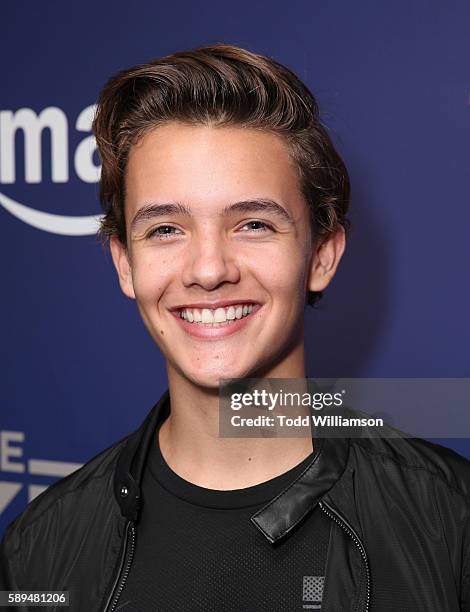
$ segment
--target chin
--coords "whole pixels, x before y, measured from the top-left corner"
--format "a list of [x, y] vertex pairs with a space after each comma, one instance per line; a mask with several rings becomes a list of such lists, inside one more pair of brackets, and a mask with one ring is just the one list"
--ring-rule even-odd
[[185, 376], [197, 386], [212, 389], [218, 389], [220, 386], [220, 379], [245, 378], [246, 374], [238, 367], [225, 367], [221, 367], [210, 371], [193, 370], [185, 372]]

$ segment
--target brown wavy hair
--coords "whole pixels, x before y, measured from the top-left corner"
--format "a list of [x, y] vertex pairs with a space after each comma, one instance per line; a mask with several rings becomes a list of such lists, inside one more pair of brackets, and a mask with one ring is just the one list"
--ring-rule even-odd
[[[320, 120], [318, 104], [309, 89], [291, 70], [272, 59], [232, 45], [220, 43], [176, 53], [120, 71], [110, 78], [100, 93], [92, 127], [102, 164], [99, 195], [104, 215], [97, 236], [105, 246], [112, 236], [117, 236], [123, 245], [127, 244], [124, 210], [125, 190], [124, 177], [130, 148], [152, 129], [168, 122], [179, 121], [189, 125], [240, 126], [266, 130], [283, 138], [299, 171], [299, 187], [309, 208], [313, 241], [327, 237], [341, 226], [348, 232], [351, 223], [346, 217], [350, 199], [350, 184], [347, 169]], [[307, 303], [312, 305], [322, 297], [322, 292], [308, 292]]]

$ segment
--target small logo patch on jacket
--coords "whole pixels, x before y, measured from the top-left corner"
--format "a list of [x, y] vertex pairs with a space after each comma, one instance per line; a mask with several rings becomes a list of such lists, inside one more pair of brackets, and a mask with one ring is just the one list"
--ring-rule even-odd
[[303, 609], [320, 610], [323, 595], [324, 581], [324, 576], [303, 576], [303, 592], [302, 596], [303, 602]]

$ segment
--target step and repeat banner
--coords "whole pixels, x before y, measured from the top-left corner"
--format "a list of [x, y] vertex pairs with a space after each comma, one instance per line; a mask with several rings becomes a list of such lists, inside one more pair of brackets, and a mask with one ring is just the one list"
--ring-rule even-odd
[[[470, 6], [467, 2], [411, 1], [254, 2], [242, 0], [230, 5], [210, 0], [174, 2], [97, 2], [19, 1], [1, 5], [0, 176], [1, 277], [0, 532], [40, 492], [137, 427], [166, 388], [165, 362], [144, 329], [134, 302], [122, 296], [110, 256], [97, 241], [99, 161], [90, 129], [98, 93], [109, 76], [126, 67], [181, 50], [219, 41], [234, 44], [271, 56], [294, 70], [314, 92], [320, 105], [323, 120], [348, 167], [352, 184], [351, 220], [353, 227], [337, 276], [316, 309], [306, 313], [306, 356], [309, 376], [335, 378], [470, 378], [469, 349], [470, 165]], [[470, 458], [470, 444], [464, 427], [461, 436], [433, 438]], [[443, 432], [456, 430], [453, 421]], [[451, 409], [446, 419], [457, 418]]]

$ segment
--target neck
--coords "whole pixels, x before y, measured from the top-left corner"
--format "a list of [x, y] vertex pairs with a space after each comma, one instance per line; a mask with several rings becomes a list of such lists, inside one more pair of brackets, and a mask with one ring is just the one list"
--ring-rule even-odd
[[[313, 451], [312, 437], [232, 438], [221, 438], [218, 433], [219, 389], [196, 385], [167, 363], [169, 389], [171, 404], [171, 413], [160, 429], [159, 441], [162, 454], [172, 470], [187, 481], [206, 488], [221, 490], [239, 489], [255, 485], [284, 473], [299, 463]], [[263, 373], [250, 374], [250, 377], [265, 378], [305, 378], [303, 345], [294, 357], [290, 359]]]

